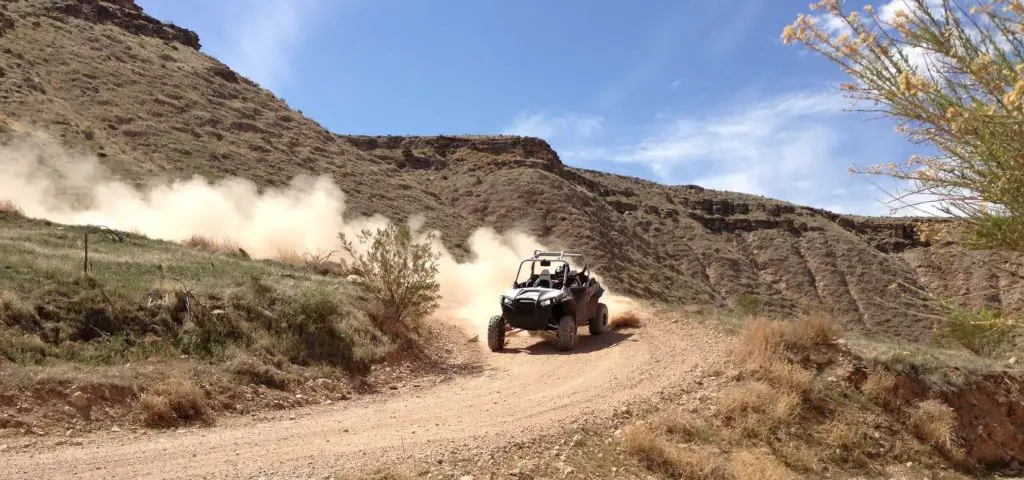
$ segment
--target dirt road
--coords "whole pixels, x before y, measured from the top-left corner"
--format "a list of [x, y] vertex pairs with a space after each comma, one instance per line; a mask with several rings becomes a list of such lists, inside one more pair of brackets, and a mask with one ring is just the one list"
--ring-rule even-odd
[[609, 415], [616, 406], [652, 395], [660, 389], [720, 363], [725, 338], [689, 322], [660, 315], [648, 318], [642, 328], [592, 337], [582, 327], [577, 350], [561, 353], [539, 338], [520, 334], [512, 339], [507, 352], [482, 354], [486, 366], [484, 373], [385, 397], [373, 397], [337, 405], [324, 405], [287, 412], [272, 421], [236, 419], [211, 428], [156, 433], [108, 432], [87, 436], [79, 446], [44, 445], [25, 450], [0, 452], [0, 463], [5, 479], [75, 478], [80, 479], [161, 478], [320, 478], [330, 473], [389, 460], [419, 459], [453, 451], [496, 448], [508, 442], [556, 430], [578, 418]]

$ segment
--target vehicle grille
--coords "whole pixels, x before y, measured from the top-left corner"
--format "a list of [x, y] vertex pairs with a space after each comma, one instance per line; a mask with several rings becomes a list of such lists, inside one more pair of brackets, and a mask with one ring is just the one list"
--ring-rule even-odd
[[516, 302], [516, 310], [518, 313], [529, 314], [535, 313], [536, 309], [536, 302], [529, 300], [520, 300]]

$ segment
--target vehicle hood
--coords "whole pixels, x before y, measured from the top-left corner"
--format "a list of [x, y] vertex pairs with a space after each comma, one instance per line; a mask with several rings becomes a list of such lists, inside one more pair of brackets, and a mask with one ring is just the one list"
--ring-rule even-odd
[[538, 301], [556, 297], [560, 295], [563, 291], [555, 289], [531, 287], [527, 288], [511, 289], [503, 293], [502, 296], [515, 300], [524, 300], [522, 299]]

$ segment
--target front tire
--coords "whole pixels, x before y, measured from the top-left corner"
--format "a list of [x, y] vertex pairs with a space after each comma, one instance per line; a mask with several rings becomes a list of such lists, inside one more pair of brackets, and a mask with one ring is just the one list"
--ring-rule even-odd
[[503, 349], [505, 342], [505, 321], [501, 315], [495, 315], [490, 318], [488, 326], [487, 337], [488, 348], [493, 352], [495, 352]]
[[589, 330], [591, 335], [599, 335], [605, 333], [610, 330], [609, 319], [609, 314], [607, 306], [603, 303], [599, 303], [597, 313], [595, 317], [589, 320]]
[[560, 318], [556, 340], [556, 348], [560, 351], [566, 351], [572, 349], [575, 345], [577, 330], [577, 326], [573, 317], [569, 315], [567, 315]]

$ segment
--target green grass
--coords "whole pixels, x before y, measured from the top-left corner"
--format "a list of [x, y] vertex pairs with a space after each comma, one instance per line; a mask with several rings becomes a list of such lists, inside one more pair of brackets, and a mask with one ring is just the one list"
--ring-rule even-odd
[[164, 370], [190, 370], [196, 375], [228, 376], [241, 385], [257, 383], [284, 390], [303, 373], [361, 375], [394, 348], [393, 339], [381, 332], [357, 303], [351, 286], [338, 276], [325, 276], [279, 262], [250, 260], [239, 254], [213, 252], [129, 234], [90, 233], [89, 238], [89, 272], [83, 273], [85, 227], [75, 227], [28, 219], [13, 213], [0, 213], [0, 366], [0, 391], [14, 391], [43, 383], [67, 383], [84, 377], [146, 388]]

